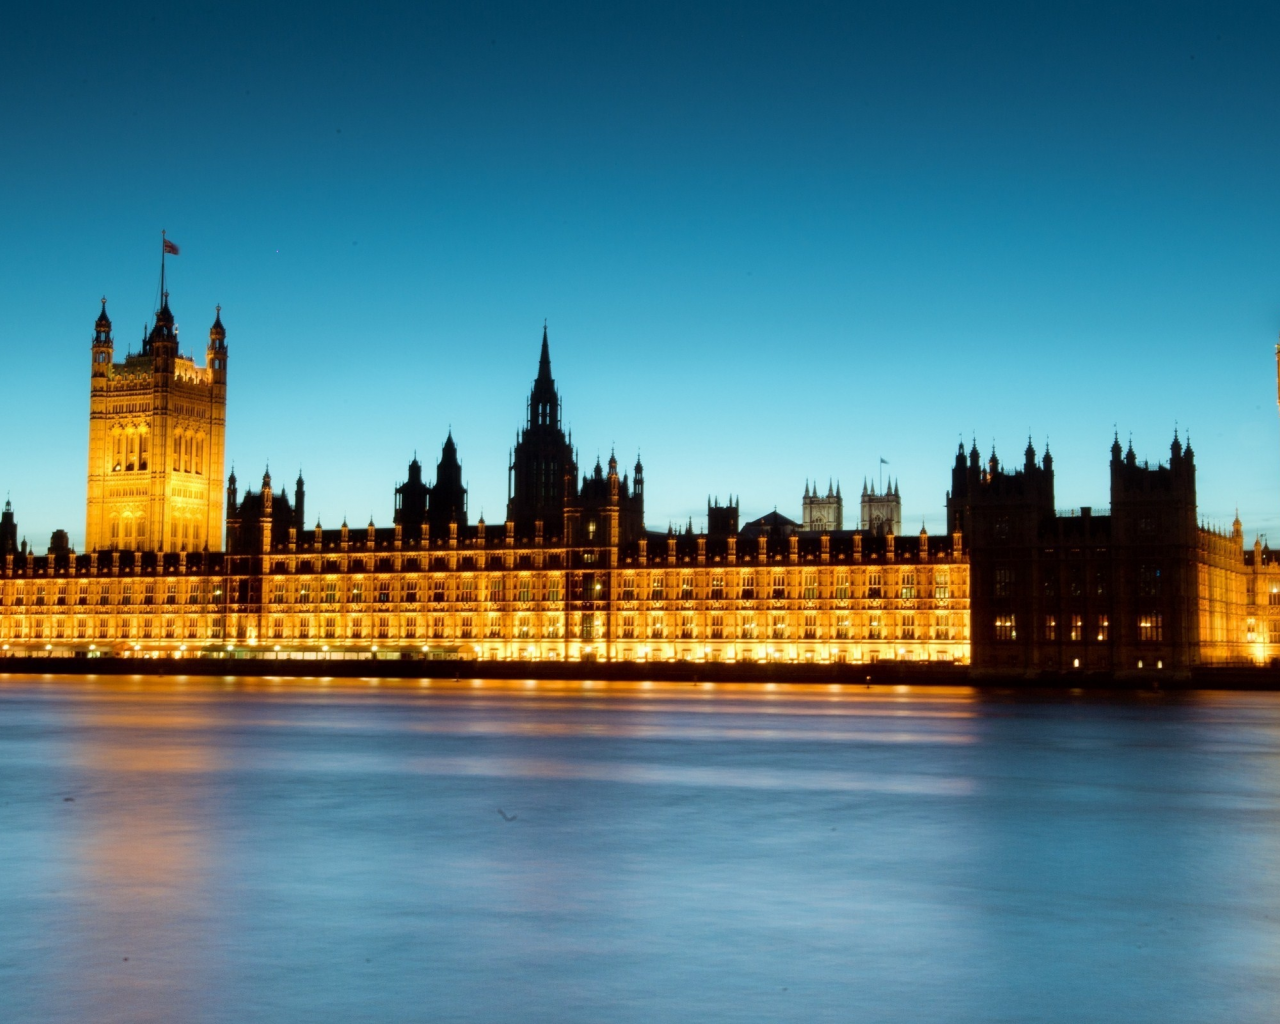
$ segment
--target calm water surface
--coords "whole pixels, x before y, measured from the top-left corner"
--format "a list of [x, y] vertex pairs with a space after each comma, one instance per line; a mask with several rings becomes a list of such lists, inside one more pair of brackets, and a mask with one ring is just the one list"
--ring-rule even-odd
[[218, 682], [0, 679], [0, 1018], [7, 1022], [456, 1021], [1275, 1021], [1280, 1019], [1280, 697], [1214, 694], [1105, 700], [1063, 696], [1018, 701], [964, 691], [750, 692], [682, 686], [612, 691], [489, 683], [474, 689]]

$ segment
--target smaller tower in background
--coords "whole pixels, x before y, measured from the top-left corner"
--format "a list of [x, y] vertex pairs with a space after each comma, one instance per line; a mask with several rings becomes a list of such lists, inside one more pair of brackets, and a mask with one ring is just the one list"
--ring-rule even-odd
[[807, 480], [802, 501], [802, 529], [808, 531], [836, 531], [843, 530], [843, 498], [838, 484], [833, 485], [829, 479], [828, 489], [825, 495], [821, 494], [816, 482], [811, 490]]
[[864, 481], [861, 499], [861, 525], [863, 530], [868, 530], [877, 535], [883, 535], [891, 532], [896, 536], [901, 534], [902, 525], [900, 492], [896, 481], [891, 479], [886, 486], [883, 493], [878, 493], [876, 484], [873, 480], [869, 485]]
[[718, 497], [708, 500], [707, 513], [707, 535], [714, 538], [725, 538], [738, 535], [739, 529], [739, 506], [738, 499], [730, 495], [725, 505], [721, 505]]

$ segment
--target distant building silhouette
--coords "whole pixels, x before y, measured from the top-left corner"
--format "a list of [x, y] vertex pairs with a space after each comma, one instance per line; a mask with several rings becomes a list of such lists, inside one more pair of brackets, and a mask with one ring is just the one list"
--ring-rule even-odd
[[891, 479], [883, 493], [877, 493], [877, 484], [873, 481], [869, 484], [864, 480], [861, 498], [861, 527], [880, 537], [888, 534], [901, 535], [902, 529], [901, 498], [896, 481]]
[[1280, 621], [1261, 622], [1280, 578], [1274, 558], [1258, 543], [1246, 553], [1238, 519], [1229, 535], [1197, 526], [1194, 452], [1175, 435], [1167, 465], [1138, 464], [1132, 445], [1123, 453], [1117, 436], [1111, 450], [1111, 508], [1104, 511], [1086, 507], [1062, 513], [1055, 508], [1053, 462], [1048, 450], [1039, 462], [1029, 440], [1020, 469], [1004, 469], [994, 452], [984, 468], [975, 447], [956, 456], [947, 512], [968, 540], [971, 566], [972, 665], [977, 672], [1034, 676], [1040, 673], [1165, 671], [1183, 676], [1199, 664], [1261, 660], [1269, 655], [1266, 646], [1280, 641]]

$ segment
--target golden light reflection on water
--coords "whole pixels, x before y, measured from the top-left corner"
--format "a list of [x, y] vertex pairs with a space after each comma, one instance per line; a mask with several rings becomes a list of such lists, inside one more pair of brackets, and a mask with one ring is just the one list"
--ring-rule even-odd
[[[968, 688], [849, 687], [772, 684], [769, 690], [743, 684], [721, 684], [710, 690], [704, 684], [634, 683], [587, 684], [568, 681], [500, 680], [259, 679], [168, 677], [89, 677], [46, 685], [90, 689], [104, 699], [94, 702], [87, 726], [188, 733], [219, 729], [226, 723], [211, 712], [225, 692], [270, 695], [273, 701], [321, 695], [327, 701], [362, 702], [377, 683], [377, 699], [473, 710], [502, 709], [504, 716], [436, 717], [368, 724], [375, 731], [465, 736], [554, 737], [590, 736], [610, 739], [898, 744], [972, 744], [976, 735], [956, 727], [977, 717], [976, 692]], [[114, 770], [178, 772], [204, 770], [202, 748], [182, 740], [162, 750], [153, 736], [145, 747], [115, 751]], [[297, 727], [297, 720], [259, 714], [239, 725], [252, 730]], [[641, 712], [643, 716], [582, 720], [580, 712], [611, 709]], [[345, 721], [307, 720], [308, 729], [343, 730]], [[780, 722], [763, 727], [733, 718], [737, 715], [776, 717]], [[689, 714], [718, 719], [714, 724], [683, 723], [678, 717]], [[896, 728], [890, 723], [907, 720], [922, 728]], [[183, 698], [179, 706], [162, 698], [177, 694]]]
[[197, 1010], [181, 1003], [182, 994], [208, 985], [204, 960], [172, 954], [171, 942], [190, 943], [193, 924], [208, 912], [202, 883], [213, 855], [199, 825], [208, 812], [200, 798], [208, 776], [220, 768], [223, 761], [215, 746], [201, 739], [220, 725], [214, 703], [185, 705], [179, 714], [166, 702], [149, 705], [144, 695], [130, 693], [120, 701], [77, 703], [66, 757], [93, 785], [78, 798], [69, 842], [82, 918], [75, 934], [85, 964], [112, 964], [115, 969], [99, 971], [87, 1018], [151, 1019], [155, 1012], [154, 991], [162, 983], [174, 1020]]
[[594, 695], [632, 695], [648, 692], [670, 695], [736, 694], [762, 699], [772, 695], [802, 696], [870, 696], [878, 700], [905, 695], [912, 699], [974, 700], [979, 694], [972, 686], [916, 686], [868, 684], [806, 684], [802, 682], [681, 682], [642, 680], [506, 680], [484, 677], [416, 677], [396, 678], [381, 676], [336, 677], [332, 676], [118, 676], [89, 673], [79, 676], [58, 676], [0, 672], [0, 687], [7, 684], [59, 686], [92, 685], [127, 691], [206, 689], [213, 685], [233, 684], [238, 690], [309, 690], [321, 685], [338, 689], [364, 689], [374, 684], [392, 690], [418, 689], [503, 691], [532, 689], [547, 692], [571, 692], [587, 690]]
[[218, 688], [250, 692], [366, 691], [371, 688], [402, 692], [425, 689], [442, 692], [479, 691], [486, 693], [530, 693], [541, 695], [589, 694], [593, 698], [648, 698], [655, 696], [686, 701], [716, 699], [726, 697], [764, 703], [784, 697], [788, 700], [893, 703], [974, 703], [980, 696], [976, 688], [960, 686], [915, 686], [866, 684], [738, 683], [466, 678], [306, 677], [207, 677], [167, 675], [149, 676], [117, 676], [103, 675], [59, 676], [0, 673], [0, 685], [86, 686], [106, 691], [139, 693], [173, 691], [196, 693]]

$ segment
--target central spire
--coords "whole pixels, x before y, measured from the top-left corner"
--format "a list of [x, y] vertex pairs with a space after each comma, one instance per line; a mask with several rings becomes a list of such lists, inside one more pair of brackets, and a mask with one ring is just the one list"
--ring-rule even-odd
[[550, 427], [556, 430], [560, 429], [559, 399], [551, 369], [547, 328], [545, 320], [537, 375], [531, 391], [529, 405], [529, 428]]
[[508, 515], [523, 535], [533, 535], [537, 521], [541, 521], [548, 530], [561, 531], [566, 498], [577, 493], [577, 465], [570, 442], [562, 428], [560, 400], [551, 369], [547, 324], [544, 320], [537, 376], [532, 386], [527, 405], [527, 425], [517, 433], [517, 442], [510, 465]]

